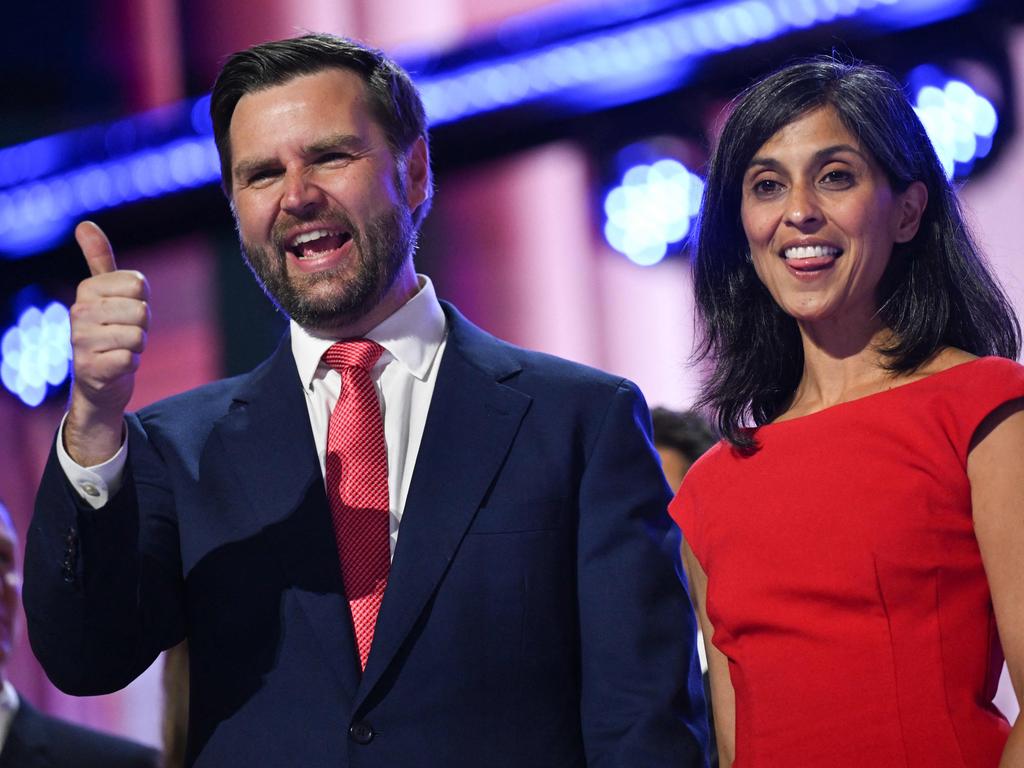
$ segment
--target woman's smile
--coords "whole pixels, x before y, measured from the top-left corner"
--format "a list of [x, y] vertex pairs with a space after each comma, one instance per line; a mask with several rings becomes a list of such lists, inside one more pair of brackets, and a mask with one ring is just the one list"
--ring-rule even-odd
[[832, 107], [813, 110], [779, 130], [756, 152], [745, 173], [740, 214], [757, 274], [781, 308], [803, 324], [839, 319], [856, 324], [871, 322], [878, 307], [878, 288], [893, 251], [893, 244], [910, 239], [916, 231], [917, 216], [907, 216], [907, 193], [895, 193], [883, 171], [842, 122]]

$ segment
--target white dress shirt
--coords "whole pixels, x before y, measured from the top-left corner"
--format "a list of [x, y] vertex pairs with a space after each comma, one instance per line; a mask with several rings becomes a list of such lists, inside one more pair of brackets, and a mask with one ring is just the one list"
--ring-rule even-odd
[[11, 725], [20, 705], [20, 703], [17, 693], [9, 681], [4, 680], [2, 686], [0, 686], [0, 754], [2, 752], [7, 740]]
[[[446, 341], [446, 321], [432, 284], [427, 276], [419, 275], [420, 290], [403, 306], [365, 335], [386, 350], [370, 373], [382, 405], [388, 465], [391, 552], [393, 556], [400, 523]], [[318, 337], [291, 321], [291, 346], [304, 394], [322, 475], [324, 470], [328, 426], [331, 412], [340, 394], [341, 376], [322, 361], [322, 355], [337, 339]], [[99, 465], [84, 468], [74, 462], [63, 447], [63, 423], [57, 439], [58, 459], [69, 480], [84, 500], [98, 510], [119, 490], [127, 456], [126, 443], [113, 458]]]

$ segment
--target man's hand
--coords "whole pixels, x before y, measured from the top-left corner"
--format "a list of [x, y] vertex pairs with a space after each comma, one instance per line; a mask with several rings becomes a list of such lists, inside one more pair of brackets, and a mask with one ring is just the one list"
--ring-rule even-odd
[[143, 275], [136, 271], [117, 269], [111, 246], [103, 231], [94, 223], [85, 220], [76, 227], [75, 236], [92, 274], [78, 285], [75, 304], [70, 309], [74, 371], [69, 412], [64, 428], [64, 445], [69, 455], [81, 466], [90, 466], [104, 462], [115, 454], [121, 445], [124, 411], [133, 392], [135, 375], [145, 344], [150, 320], [148, 283]]

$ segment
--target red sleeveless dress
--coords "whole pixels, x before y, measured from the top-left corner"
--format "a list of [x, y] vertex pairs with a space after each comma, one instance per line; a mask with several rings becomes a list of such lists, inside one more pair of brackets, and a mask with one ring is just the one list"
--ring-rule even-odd
[[981, 421], [999, 405], [1024, 396], [1024, 366], [992, 357], [977, 359], [897, 387], [802, 417], [757, 428], [760, 450], [745, 458], [721, 442], [694, 465], [669, 509], [708, 577], [707, 611], [714, 630], [713, 644], [727, 657], [736, 699], [736, 768], [960, 768], [996, 767], [1010, 729], [991, 702], [1003, 660], [986, 579], [974, 531], [966, 462], [970, 441]]

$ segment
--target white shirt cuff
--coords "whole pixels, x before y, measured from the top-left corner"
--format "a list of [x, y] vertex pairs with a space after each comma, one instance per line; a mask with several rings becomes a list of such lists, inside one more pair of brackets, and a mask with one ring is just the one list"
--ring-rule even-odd
[[127, 441], [123, 442], [117, 453], [105, 462], [89, 467], [82, 467], [73, 460], [64, 448], [63, 433], [65, 415], [57, 435], [56, 450], [59, 463], [69, 481], [82, 499], [94, 509], [98, 509], [106, 505], [110, 498], [117, 493], [122, 484], [127, 455]]

